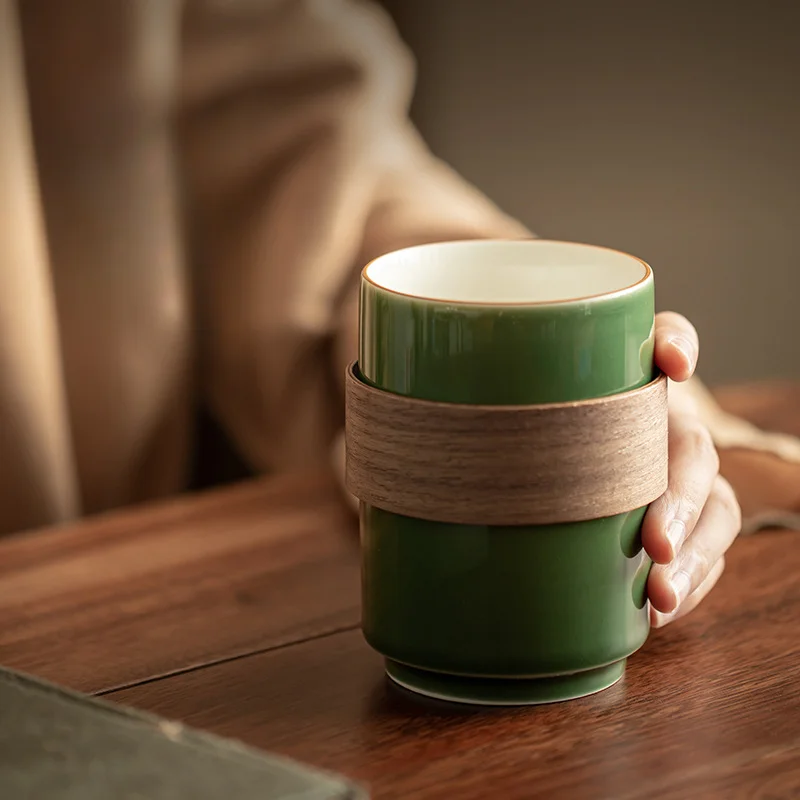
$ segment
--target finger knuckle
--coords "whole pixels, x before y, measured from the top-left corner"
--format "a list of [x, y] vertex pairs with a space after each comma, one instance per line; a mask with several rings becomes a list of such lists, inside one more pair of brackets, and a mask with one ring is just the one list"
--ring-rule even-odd
[[675, 518], [691, 523], [697, 520], [702, 510], [702, 504], [690, 485], [685, 481], [673, 478], [664, 494], [659, 499], [658, 514], [664, 518], [670, 519]]
[[703, 548], [697, 548], [692, 554], [690, 562], [690, 567], [689, 571], [695, 581], [696, 585], [700, 584], [710, 572], [713, 565], [710, 553]]
[[697, 421], [690, 425], [686, 431], [686, 435], [692, 449], [696, 456], [706, 462], [713, 466], [716, 472], [719, 468], [719, 456], [710, 432], [706, 426]]
[[661, 517], [672, 517], [678, 514], [681, 504], [681, 495], [677, 488], [671, 483], [663, 494], [651, 505], [654, 514]]
[[698, 519], [703, 509], [703, 505], [695, 495], [687, 491], [677, 496], [675, 501], [676, 517], [683, 520], [690, 521], [691, 524]]

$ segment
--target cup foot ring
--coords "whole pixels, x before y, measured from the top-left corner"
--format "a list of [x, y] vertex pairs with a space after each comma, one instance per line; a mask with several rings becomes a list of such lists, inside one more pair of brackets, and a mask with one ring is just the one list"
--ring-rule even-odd
[[626, 659], [602, 667], [556, 677], [511, 679], [473, 678], [443, 674], [415, 668], [387, 659], [385, 664], [386, 674], [395, 684], [408, 691], [434, 699], [463, 704], [490, 706], [516, 706], [546, 704], [581, 698], [605, 690], [620, 681], [625, 673]]

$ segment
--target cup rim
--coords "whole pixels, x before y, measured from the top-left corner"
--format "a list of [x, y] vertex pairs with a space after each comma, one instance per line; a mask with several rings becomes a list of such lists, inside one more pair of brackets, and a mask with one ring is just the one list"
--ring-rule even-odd
[[[421, 302], [444, 306], [462, 306], [492, 308], [527, 308], [565, 306], [596, 300], [602, 300], [616, 298], [632, 293], [652, 279], [652, 269], [648, 263], [634, 255], [614, 248], [574, 241], [528, 237], [524, 238], [482, 238], [449, 240], [412, 245], [384, 253], [370, 260], [361, 271], [361, 280], [380, 292]], [[482, 245], [502, 244], [505, 243], [527, 243], [531, 245], [566, 245], [611, 253], [637, 262], [644, 267], [644, 275], [632, 284], [614, 290], [565, 299], [541, 300], [499, 301], [464, 300], [440, 298], [400, 291], [383, 285], [373, 280], [369, 274], [369, 269], [379, 261], [390, 256], [401, 252], [453, 245], [473, 244]]]

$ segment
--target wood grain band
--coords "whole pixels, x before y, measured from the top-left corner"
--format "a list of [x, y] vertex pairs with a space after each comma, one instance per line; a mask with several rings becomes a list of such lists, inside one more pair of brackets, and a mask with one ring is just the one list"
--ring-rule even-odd
[[614, 515], [647, 505], [665, 492], [667, 484], [667, 380], [663, 375], [641, 389], [596, 400], [528, 406], [495, 406], [443, 403], [410, 398], [374, 388], [359, 379], [356, 364], [351, 364], [346, 377], [346, 478], [348, 490], [361, 500], [380, 509], [408, 516], [447, 523], [502, 525], [545, 524], [580, 521]]

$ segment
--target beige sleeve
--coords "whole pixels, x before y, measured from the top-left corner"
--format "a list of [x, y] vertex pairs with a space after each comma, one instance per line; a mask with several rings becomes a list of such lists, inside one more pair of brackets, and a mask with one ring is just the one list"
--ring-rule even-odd
[[431, 155], [407, 119], [414, 65], [386, 15], [374, 5], [356, 0], [188, 0], [184, 21], [180, 150], [188, 215], [188, 236], [198, 284], [197, 303], [203, 354], [200, 377], [213, 409], [251, 464], [268, 471], [304, 466], [326, 453], [343, 420], [341, 380], [345, 363], [356, 355], [356, 292], [359, 270], [370, 258], [403, 245], [456, 238], [529, 236], [528, 232]]
[[377, 256], [401, 247], [436, 241], [485, 238], [518, 238], [532, 235], [523, 225], [504, 214], [484, 196], [428, 151], [410, 124], [406, 123], [395, 130], [397, 150], [395, 163], [386, 165], [374, 195], [372, 207], [364, 228], [364, 237], [357, 262], [358, 267], [349, 283], [339, 315], [334, 359], [337, 375], [343, 378], [346, 366], [357, 356], [357, 278], [361, 267]]
[[[185, 18], [180, 150], [188, 214], [188, 234], [198, 282], [197, 303], [202, 353], [200, 380], [213, 409], [244, 455], [259, 470], [288, 470], [325, 459], [333, 445], [336, 468], [342, 474], [342, 381], [345, 365], [356, 356], [358, 275], [362, 265], [379, 254], [409, 244], [448, 239], [528, 236], [528, 232], [431, 154], [407, 119], [413, 81], [413, 64], [386, 15], [373, 5], [355, 0], [187, 0]], [[772, 438], [723, 414], [698, 381], [674, 392], [694, 404], [720, 446], [754, 447], [796, 458], [797, 444], [786, 437]]]

